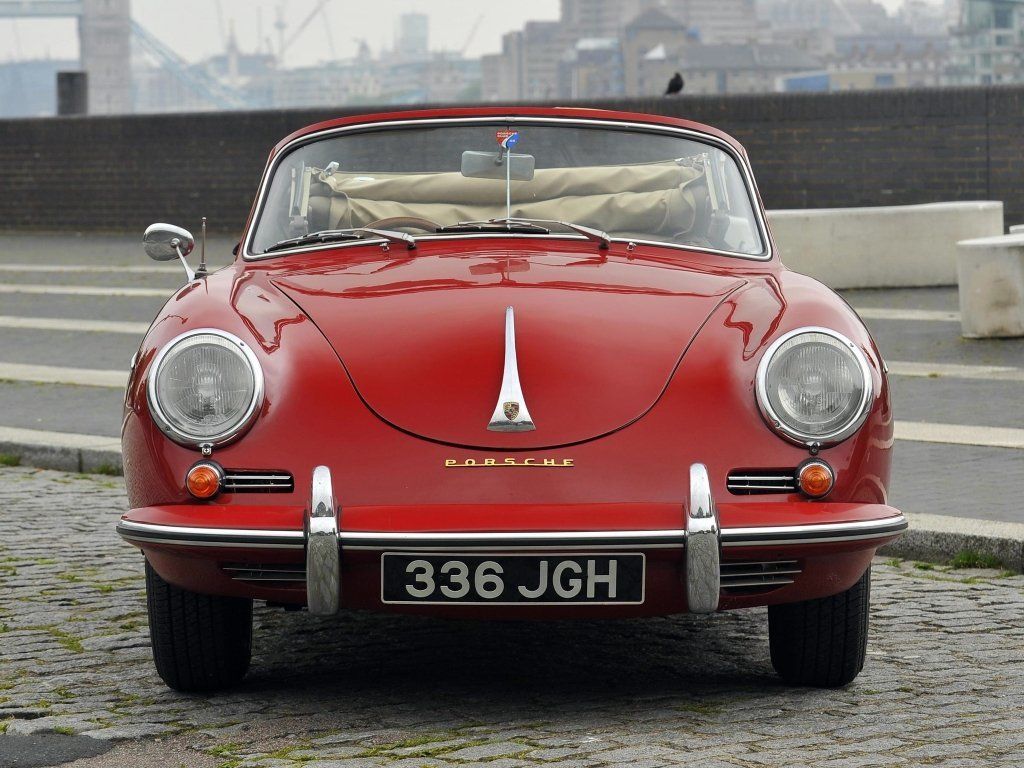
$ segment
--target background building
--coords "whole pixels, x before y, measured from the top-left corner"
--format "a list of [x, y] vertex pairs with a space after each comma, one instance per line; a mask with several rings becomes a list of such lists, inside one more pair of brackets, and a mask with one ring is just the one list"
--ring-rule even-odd
[[818, 65], [818, 60], [806, 53], [782, 45], [753, 43], [745, 45], [723, 44], [690, 46], [683, 51], [680, 58], [681, 70], [686, 73], [687, 92], [698, 94], [750, 93], [771, 92], [777, 90], [776, 81], [783, 76], [807, 70]]
[[628, 23], [623, 30], [621, 39], [624, 94], [632, 95], [663, 93], [667, 83], [679, 66], [679, 58], [684, 47], [693, 43], [694, 39], [683, 22], [659, 8], [648, 8]]
[[[475, 59], [465, 54], [485, 15], [480, 13], [464, 43], [454, 44], [441, 30], [448, 47], [434, 45], [428, 12], [401, 13], [375, 46], [361, 37], [355, 55], [337, 56], [333, 45], [338, 31], [324, 11], [334, 0], [307, 0], [279, 7], [273, 35], [242, 43], [220, 18], [222, 50], [199, 61], [183, 59], [180, 49], [133, 20], [129, 0], [0, 0], [0, 18], [65, 15], [77, 19], [81, 59], [0, 61], [0, 115], [53, 114], [56, 101], [53, 81], [57, 70], [86, 70], [91, 113], [148, 112], [471, 101], [502, 102], [552, 102], [630, 96], [661, 96], [675, 71], [684, 75], [686, 94], [721, 94], [795, 90], [848, 90], [1024, 82], [1024, 0], [904, 0], [892, 11], [877, 0], [559, 0], [557, 20], [527, 20], [501, 37], [500, 50]], [[322, 60], [299, 67], [283, 65], [314, 33], [327, 45]]]
[[1024, 82], [1024, 0], [962, 0], [958, 22], [953, 32], [949, 79], [951, 83], [962, 85], [986, 85]]

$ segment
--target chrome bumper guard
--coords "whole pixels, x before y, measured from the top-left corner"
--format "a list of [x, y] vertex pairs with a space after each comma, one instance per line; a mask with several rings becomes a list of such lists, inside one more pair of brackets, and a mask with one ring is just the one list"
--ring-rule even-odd
[[304, 528], [306, 543], [306, 572], [307, 602], [309, 613], [317, 615], [330, 615], [338, 612], [340, 600], [340, 549], [338, 541], [339, 523], [339, 509], [333, 493], [330, 470], [324, 466], [317, 466], [313, 472], [311, 502], [305, 513]]
[[687, 536], [685, 551], [687, 602], [691, 613], [711, 613], [717, 611], [720, 592], [720, 557], [721, 551], [720, 530], [717, 512], [711, 492], [708, 474], [705, 464], [695, 463], [690, 466], [690, 498], [686, 516], [686, 528]]
[[884, 519], [851, 522], [721, 529], [705, 465], [697, 462], [690, 467], [690, 498], [685, 513], [685, 529], [530, 532], [395, 532], [343, 531], [340, 527], [340, 509], [333, 491], [330, 470], [320, 465], [313, 472], [310, 504], [305, 513], [304, 530], [267, 530], [170, 526], [121, 520], [116, 529], [125, 540], [138, 543], [244, 548], [305, 549], [308, 610], [316, 615], [330, 615], [339, 611], [341, 588], [341, 553], [346, 550], [449, 551], [546, 551], [567, 549], [684, 548], [688, 608], [693, 613], [709, 613], [717, 611], [721, 588], [721, 548], [837, 542], [886, 538], [900, 533], [908, 527], [903, 514]]

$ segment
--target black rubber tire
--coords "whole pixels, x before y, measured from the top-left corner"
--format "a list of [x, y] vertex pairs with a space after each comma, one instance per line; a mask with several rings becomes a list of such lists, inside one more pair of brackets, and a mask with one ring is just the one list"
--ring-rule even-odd
[[194, 593], [172, 585], [162, 579], [147, 561], [145, 566], [149, 623], [154, 662], [159, 675], [170, 688], [186, 692], [212, 691], [233, 686], [243, 679], [249, 667], [251, 656], [252, 616], [252, 600]]
[[830, 597], [768, 607], [771, 662], [784, 681], [792, 685], [831, 688], [844, 686], [854, 680], [863, 668], [866, 654], [870, 597], [870, 568], [850, 589]]

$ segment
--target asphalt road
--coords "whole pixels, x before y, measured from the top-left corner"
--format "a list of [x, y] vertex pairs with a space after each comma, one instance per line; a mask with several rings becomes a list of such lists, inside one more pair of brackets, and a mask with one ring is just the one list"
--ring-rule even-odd
[[216, 695], [183, 695], [165, 689], [152, 667], [146, 624], [142, 557], [112, 532], [125, 500], [120, 479], [17, 468], [0, 470], [0, 728], [0, 768], [57, 765], [81, 756], [75, 768], [215, 768], [341, 768], [483, 766], [494, 768], [693, 765], [708, 768], [767, 766], [1019, 766], [1024, 749], [1024, 577], [990, 570], [962, 570], [878, 560], [874, 564], [869, 657], [862, 675], [846, 689], [830, 691], [783, 687], [770, 668], [764, 609], [634, 621], [489, 623], [354, 613], [329, 618], [258, 608], [252, 671], [240, 689]]
[[[1003, 447], [1007, 442], [1024, 447], [1024, 340], [974, 341], [961, 339], [955, 314], [959, 305], [955, 288], [856, 291], [846, 292], [847, 299], [862, 311], [890, 367], [895, 412], [901, 427], [895, 449], [891, 502], [908, 511], [1024, 522], [1024, 510], [1015, 491], [1024, 485], [1023, 449]], [[137, 236], [0, 234], [0, 434], [4, 427], [117, 437], [123, 396], [120, 387], [83, 386], [75, 382], [42, 383], [23, 366], [54, 366], [115, 373], [125, 371], [145, 328], [183, 277], [177, 263], [157, 264], [146, 259]], [[232, 238], [218, 237], [210, 239], [207, 256], [214, 267], [231, 261]], [[923, 437], [916, 425], [942, 425]], [[153, 295], [121, 295], [116, 289], [149, 292]]]

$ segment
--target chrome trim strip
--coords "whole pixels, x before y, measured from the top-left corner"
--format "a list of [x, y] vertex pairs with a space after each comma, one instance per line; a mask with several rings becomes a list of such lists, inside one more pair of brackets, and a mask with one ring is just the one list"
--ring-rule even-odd
[[723, 580], [722, 589], [738, 589], [761, 588], [770, 589], [795, 583], [793, 579], [786, 578], [765, 580], [751, 579], [744, 581], [734, 581], [727, 579]]
[[794, 575], [803, 572], [798, 568], [790, 568], [788, 569], [759, 569], [737, 570], [722, 570], [722, 577], [723, 581], [730, 579], [762, 577], [773, 577], [777, 575]]
[[[160, 349], [147, 371], [147, 400], [153, 420], [165, 435], [173, 441], [186, 447], [197, 449], [206, 444], [217, 447], [227, 444], [241, 436], [254, 422], [263, 403], [265, 382], [261, 365], [252, 348], [234, 334], [215, 328], [199, 328], [184, 332], [170, 340]], [[169, 352], [181, 342], [198, 335], [213, 335], [225, 340], [238, 350], [249, 366], [253, 377], [253, 395], [241, 419], [229, 429], [210, 437], [190, 435], [181, 431], [171, 424], [160, 407], [156, 384], [160, 368]]]
[[333, 615], [339, 610], [341, 585], [340, 574], [340, 549], [338, 544], [339, 510], [333, 492], [330, 469], [322, 465], [315, 468], [312, 477], [311, 500], [304, 518], [304, 532], [306, 539], [306, 566], [307, 604], [309, 612], [314, 615]]
[[706, 465], [695, 463], [690, 466], [689, 478], [690, 496], [686, 516], [687, 539], [686, 544], [686, 585], [688, 610], [693, 613], [714, 613], [718, 608], [721, 585], [720, 580], [720, 536], [718, 516], [712, 495]]
[[685, 546], [685, 542], [681, 539], [673, 543], [653, 543], [643, 540], [632, 540], [606, 544], [600, 543], [596, 544], [577, 540], [560, 540], [545, 544], [524, 544], [520, 543], [479, 545], [467, 544], [436, 545], [429, 543], [411, 541], [407, 544], [396, 544], [382, 541], [343, 546], [344, 551], [371, 551], [378, 552], [388, 549], [395, 551], [407, 552], [427, 549], [436, 553], [464, 553], [487, 552], [492, 553], [513, 552], [547, 552], [567, 550], [592, 551], [614, 551], [632, 547], [647, 550], [663, 549], [680, 550]]
[[785, 493], [787, 492], [792, 493], [797, 490], [795, 485], [739, 485], [729, 484], [727, 489], [740, 495], [757, 495], [757, 493], [768, 493], [772, 492]]
[[342, 531], [338, 536], [344, 550], [378, 550], [382, 549], [471, 551], [504, 549], [525, 550], [582, 547], [597, 549], [615, 549], [629, 546], [651, 548], [682, 548], [685, 543], [686, 531], [676, 530], [504, 532], [388, 532]]
[[[412, 532], [338, 531], [337, 539], [345, 550], [376, 550], [388, 548], [471, 551], [477, 549], [545, 549], [570, 546], [612, 549], [628, 546], [651, 548], [683, 548], [689, 533], [684, 528], [650, 530], [560, 531], [528, 532]], [[127, 540], [142, 543], [248, 548], [300, 549], [305, 547], [305, 533], [298, 530], [234, 529], [159, 525], [120, 519], [116, 531]], [[737, 547], [779, 544], [825, 543], [888, 537], [907, 529], [907, 519], [901, 514], [884, 520], [720, 529], [722, 546]]]
[[189, 546], [206, 546], [248, 548], [300, 549], [304, 547], [304, 533], [299, 530], [236, 529], [159, 525], [125, 520], [120, 520], [116, 527], [117, 533], [127, 540], [145, 543], [170, 544]]
[[760, 481], [794, 481], [794, 474], [762, 475], [738, 475], [730, 474], [728, 477], [728, 483]]
[[273, 564], [267, 565], [266, 564], [225, 564], [221, 566], [222, 570], [233, 572], [252, 572], [256, 571], [270, 573], [284, 573], [293, 574], [298, 573], [305, 574], [305, 569], [304, 565], [287, 563], [283, 564]]
[[[515, 332], [514, 309], [510, 306], [505, 310], [504, 370], [497, 403], [487, 428], [491, 431], [502, 432], [522, 432], [535, 430], [535, 425], [530, 415], [521, 386], [518, 371]], [[509, 416], [510, 409], [514, 412]]]
[[826, 543], [888, 537], [906, 530], [908, 526], [905, 516], [901, 514], [884, 520], [875, 520], [783, 526], [775, 526], [736, 528], [726, 528], [722, 530], [722, 545], [728, 547], [757, 546], [769, 544], [801, 544], [821, 542]]
[[225, 476], [226, 482], [266, 481], [281, 484], [290, 484], [294, 481], [290, 473], [271, 474], [242, 474], [237, 471], [226, 471]]
[[292, 483], [240, 483], [227, 481], [222, 485], [222, 489], [226, 492], [243, 492], [255, 490], [268, 490], [272, 489], [284, 492], [290, 492], [292, 489]]
[[[816, 443], [822, 446], [834, 445], [852, 436], [862, 425], [869, 414], [874, 393], [874, 384], [867, 358], [863, 351], [844, 335], [831, 329], [817, 326], [805, 326], [785, 333], [776, 339], [763, 354], [756, 370], [755, 387], [755, 398], [764, 419], [781, 437], [797, 444], [810, 446]], [[766, 391], [767, 374], [773, 358], [781, 346], [793, 338], [805, 333], [819, 333], [833, 338], [851, 351], [861, 371], [864, 382], [864, 390], [856, 415], [842, 427], [826, 435], [818, 436], [808, 435], [795, 430], [777, 415], [771, 404]]]
[[597, 541], [609, 539], [619, 540], [685, 538], [687, 532], [682, 529], [651, 529], [644, 530], [549, 531], [473, 532], [397, 532], [343, 531], [339, 533], [339, 538], [342, 542], [375, 539], [397, 542], [412, 540], [427, 542], [432, 541], [466, 541], [476, 539], [483, 541], [500, 542], [512, 540], [522, 540], [545, 541], [563, 539], [571, 539], [585, 541]]
[[[281, 148], [264, 172], [256, 198], [255, 214], [246, 233], [241, 254], [244, 261], [258, 260], [302, 252], [386, 242], [382, 239], [326, 244], [298, 249], [285, 249], [267, 254], [253, 254], [250, 249], [266, 200], [270, 179], [285, 156], [299, 146], [339, 134], [383, 128], [389, 129], [428, 125], [480, 123], [549, 124], [581, 125], [679, 135], [723, 149], [736, 163], [743, 177], [750, 204], [759, 226], [759, 234], [765, 249], [764, 254], [752, 255], [695, 246], [641, 239], [611, 237], [612, 242], [633, 243], [683, 250], [689, 250], [755, 261], [770, 261], [774, 254], [763, 208], [756, 193], [752, 168], [745, 154], [737, 152], [729, 143], [710, 134], [695, 130], [654, 123], [640, 123], [627, 120], [538, 116], [489, 115], [479, 116], [393, 120], [362, 123], [325, 129], [298, 137]], [[417, 236], [417, 241], [433, 241], [445, 239], [469, 239], [483, 236], [478, 233], [464, 235]], [[485, 237], [548, 239], [557, 235], [512, 234], [484, 235]], [[586, 241], [585, 237], [565, 236], [559, 238]]]

